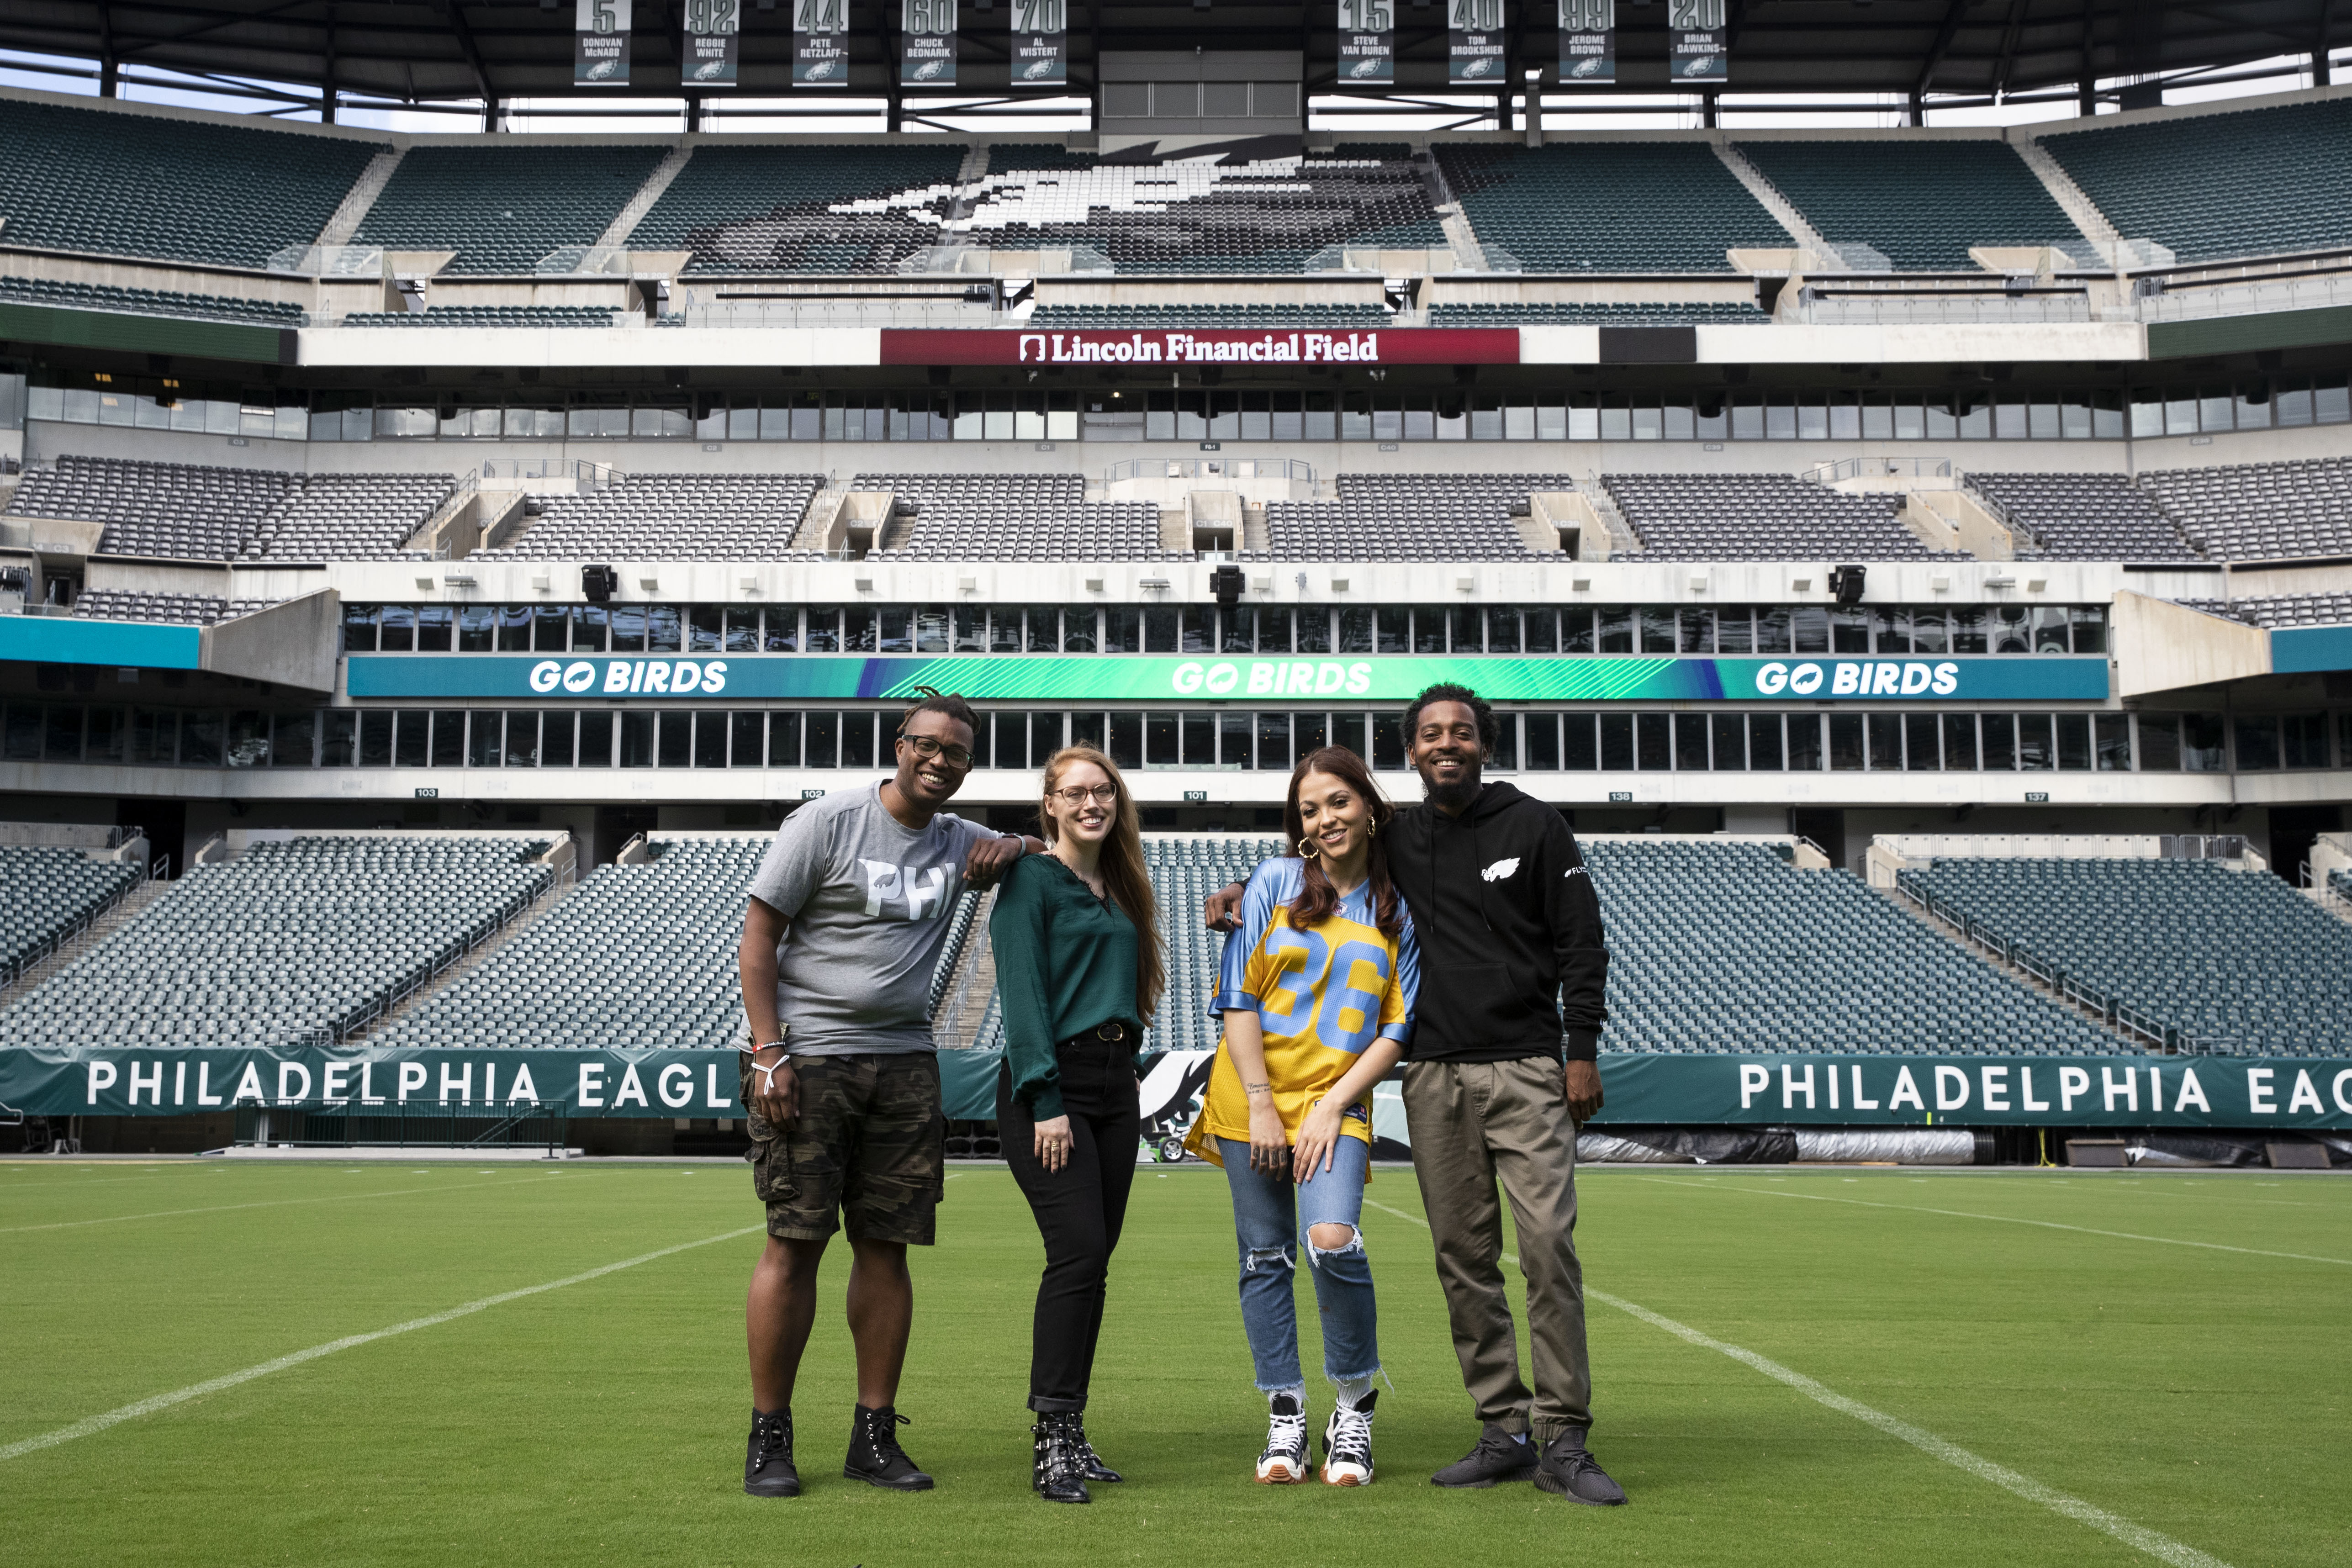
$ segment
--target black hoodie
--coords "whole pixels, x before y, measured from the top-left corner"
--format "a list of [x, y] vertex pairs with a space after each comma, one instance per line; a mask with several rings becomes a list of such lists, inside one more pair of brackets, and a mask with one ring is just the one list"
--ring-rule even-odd
[[1605, 1014], [1604, 991], [1607, 955], [1597, 897], [1571, 832], [1559, 811], [1503, 782], [1488, 782], [1460, 818], [1449, 818], [1426, 803], [1402, 808], [1388, 832], [1387, 861], [1392, 880], [1406, 900], [1419, 943], [1421, 980], [1410, 1060], [1488, 1061], [1536, 1057], [1593, 1060]]

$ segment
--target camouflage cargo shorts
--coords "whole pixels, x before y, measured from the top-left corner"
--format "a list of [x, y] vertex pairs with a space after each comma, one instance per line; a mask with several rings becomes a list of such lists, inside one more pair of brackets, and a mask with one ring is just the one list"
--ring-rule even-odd
[[943, 1193], [945, 1126], [937, 1060], [927, 1052], [807, 1057], [794, 1062], [800, 1092], [799, 1116], [781, 1129], [752, 1111], [753, 1075], [746, 1067], [740, 1089], [749, 1117], [755, 1194], [767, 1205], [769, 1234], [787, 1239], [822, 1239], [845, 1228], [850, 1238], [929, 1246], [935, 1239], [935, 1208]]

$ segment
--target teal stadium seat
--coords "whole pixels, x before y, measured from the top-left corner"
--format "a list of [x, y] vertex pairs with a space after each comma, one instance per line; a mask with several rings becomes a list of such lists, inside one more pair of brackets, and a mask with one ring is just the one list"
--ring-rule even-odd
[[1790, 247], [1794, 239], [1704, 142], [1595, 141], [1555, 144], [1536, 150], [1489, 143], [1437, 143], [1435, 157], [1483, 246], [1501, 248], [1530, 272], [1727, 273], [1730, 247]]
[[280, 328], [299, 327], [307, 323], [307, 314], [299, 305], [284, 302], [16, 277], [0, 277], [0, 303], [81, 309], [192, 319], [213, 320]]
[[37, 959], [58, 938], [131, 889], [139, 877], [136, 864], [90, 859], [78, 849], [40, 846], [0, 845], [0, 984], [12, 983], [28, 962]]
[[967, 146], [944, 141], [910, 146], [700, 145], [636, 226], [630, 242], [634, 249], [691, 251], [688, 273], [779, 272], [887, 275], [908, 256], [939, 241], [938, 229], [910, 222], [906, 206], [889, 207], [892, 198], [938, 206], [952, 200]]
[[2156, 240], [2186, 262], [2352, 246], [2352, 99], [2338, 99], [2044, 135], [2039, 140], [2122, 235]]
[[1832, 244], [1866, 244], [1888, 257], [1897, 271], [1979, 271], [1969, 250], [1975, 246], [2021, 246], [2082, 243], [2084, 237], [2010, 144], [1997, 140], [1741, 140], [1737, 149]]
[[617, 145], [418, 146], [408, 152], [358, 228], [352, 243], [407, 250], [453, 250], [457, 253], [446, 270], [450, 274], [528, 275], [546, 257], [562, 247], [595, 244], [668, 151], [663, 145]]

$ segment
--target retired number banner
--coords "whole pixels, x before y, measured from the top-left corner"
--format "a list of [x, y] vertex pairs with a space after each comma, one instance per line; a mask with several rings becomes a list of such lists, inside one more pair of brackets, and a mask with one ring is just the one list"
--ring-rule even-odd
[[1559, 82], [1614, 83], [1615, 78], [1615, 0], [1558, 0], [1559, 59], [1558, 68]]
[[793, 0], [793, 82], [795, 87], [838, 88], [847, 86], [849, 70], [845, 22], [848, 0]]
[[1391, 85], [1394, 82], [1394, 29], [1395, 0], [1338, 0], [1338, 72], [1340, 84]]
[[1503, 0], [1449, 0], [1449, 83], [1458, 85], [1505, 86], [1507, 68]]
[[685, 51], [681, 68], [684, 80], [688, 87], [733, 86], [738, 81], [740, 0], [687, 0], [684, 10]]
[[630, 38], [633, 23], [633, 0], [576, 0], [575, 85], [626, 86], [630, 78]]
[[1067, 80], [1067, 0], [1013, 0], [1011, 75], [1013, 86], [1064, 85]]
[[903, 86], [950, 86], [956, 82], [957, 49], [957, 0], [902, 0], [899, 83]]
[[1727, 37], [1725, 0], [1668, 0], [1670, 74], [1675, 82], [1720, 83], [1727, 81]]

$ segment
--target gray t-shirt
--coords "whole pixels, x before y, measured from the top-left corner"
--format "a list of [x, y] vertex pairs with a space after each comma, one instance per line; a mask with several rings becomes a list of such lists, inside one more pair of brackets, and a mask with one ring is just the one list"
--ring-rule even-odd
[[927, 1012], [928, 990], [962, 886], [965, 860], [971, 846], [1000, 835], [949, 813], [939, 813], [920, 832], [906, 829], [881, 803], [878, 785], [842, 792], [803, 806], [786, 819], [759, 867], [749, 892], [790, 922], [778, 956], [777, 1007], [793, 1053], [925, 1052], [934, 1049]]

